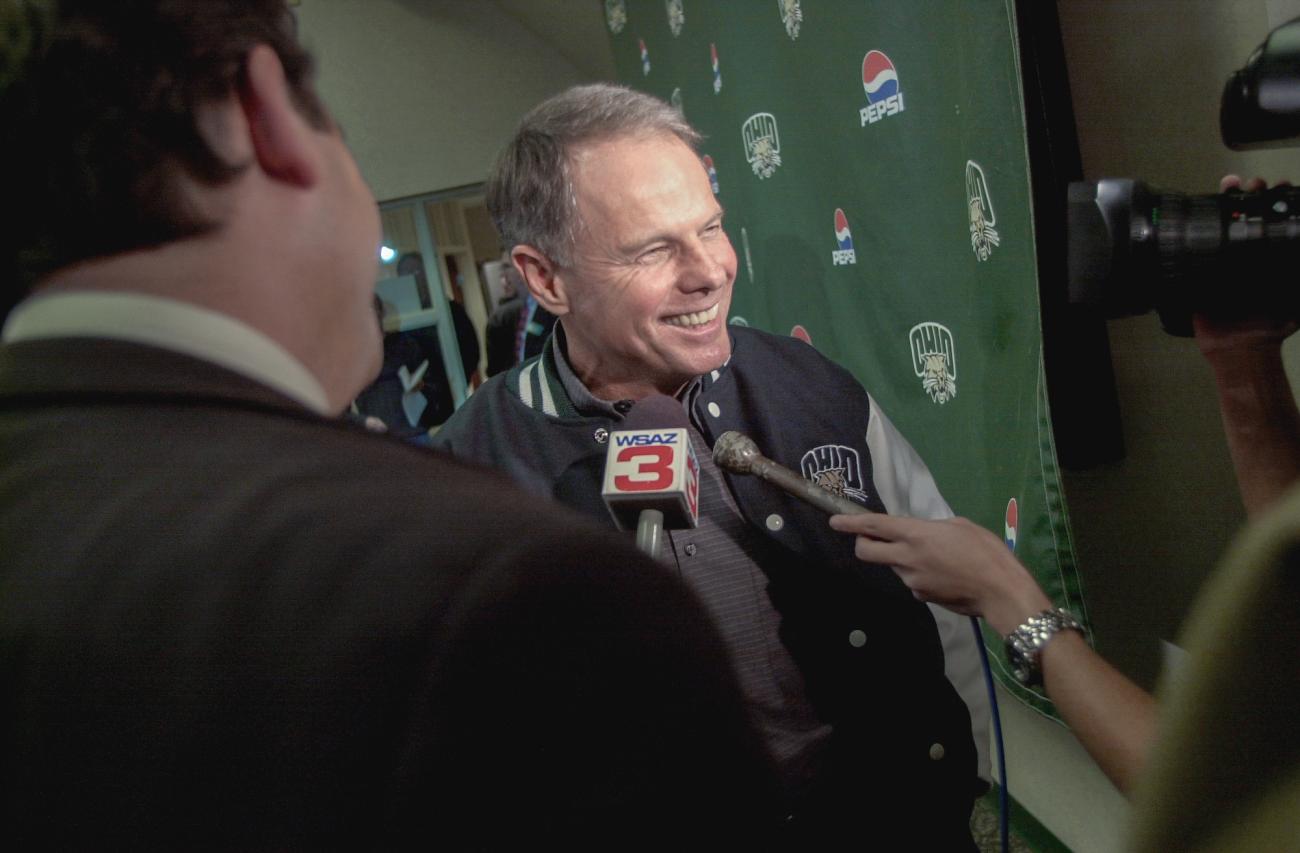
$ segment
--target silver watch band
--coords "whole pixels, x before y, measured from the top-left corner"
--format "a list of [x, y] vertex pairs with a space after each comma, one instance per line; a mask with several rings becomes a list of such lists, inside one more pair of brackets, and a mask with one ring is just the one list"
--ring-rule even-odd
[[1083, 633], [1083, 627], [1074, 616], [1062, 608], [1052, 608], [1030, 617], [1025, 622], [1006, 637], [1006, 652], [1013, 674], [1022, 684], [1029, 685], [1041, 684], [1042, 679], [1040, 660], [1041, 652], [1051, 638], [1063, 630], [1074, 630]]

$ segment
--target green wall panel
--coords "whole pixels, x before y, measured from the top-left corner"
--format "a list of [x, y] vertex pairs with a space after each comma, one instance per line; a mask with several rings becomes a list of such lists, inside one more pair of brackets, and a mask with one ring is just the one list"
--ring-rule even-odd
[[[926, 460], [954, 510], [997, 532], [1007, 530], [1008, 503], [1016, 502], [1015, 550], [1055, 600], [1086, 619], [1053, 443], [1044, 382], [1030, 187], [1013, 3], [1008, 0], [608, 0], [604, 5], [619, 77], [629, 85], [674, 102], [706, 137], [701, 151], [711, 159], [740, 265], [730, 319], [781, 334], [797, 333], [855, 374]], [[1051, 714], [1049, 703], [1010, 681], [998, 637], [987, 635], [996, 673], [1020, 698]], [[837, 239], [836, 211], [844, 214], [852, 252]]]

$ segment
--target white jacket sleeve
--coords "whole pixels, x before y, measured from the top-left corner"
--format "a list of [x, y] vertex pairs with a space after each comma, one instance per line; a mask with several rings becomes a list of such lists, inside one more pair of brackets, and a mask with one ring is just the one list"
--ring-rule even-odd
[[[866, 442], [871, 455], [874, 485], [887, 511], [893, 515], [927, 519], [949, 518], [955, 515], [940, 493], [928, 468], [910, 444], [886, 417], [872, 398]], [[945, 656], [945, 674], [968, 707], [978, 759], [978, 773], [982, 779], [992, 782], [990, 763], [990, 707], [980, 654], [970, 618], [937, 605], [929, 604], [930, 609], [936, 621]]]

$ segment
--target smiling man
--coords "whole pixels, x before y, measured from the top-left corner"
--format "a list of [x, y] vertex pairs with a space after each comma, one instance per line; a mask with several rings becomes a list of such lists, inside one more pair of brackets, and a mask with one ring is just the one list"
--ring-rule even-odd
[[518, 245], [512, 256], [546, 308], [563, 316], [567, 363], [592, 395], [605, 400], [639, 399], [651, 393], [676, 394], [685, 382], [726, 362], [730, 349], [725, 323], [736, 269], [736, 256], [722, 227], [723, 211], [713, 195], [695, 152], [676, 134], [596, 140], [573, 148], [571, 163], [578, 219], [583, 232], [561, 264], [536, 246]]
[[707, 450], [724, 430], [748, 433], [768, 455], [827, 483], [873, 510], [922, 517], [951, 516], [925, 466], [852, 376], [800, 341], [726, 324], [737, 266], [720, 207], [695, 148], [700, 136], [664, 102], [616, 85], [573, 87], [527, 114], [489, 180], [489, 206], [517, 268], [538, 303], [561, 319], [541, 355], [486, 383], [444, 427], [434, 443], [459, 456], [502, 469], [525, 487], [610, 522], [599, 495], [606, 440], [637, 401], [657, 392], [681, 400], [701, 463], [700, 523], [697, 529], [669, 532], [668, 562], [699, 594], [724, 634], [749, 707], [782, 774], [786, 797], [784, 819], [795, 833], [816, 837], [833, 830], [890, 839], [902, 828], [917, 849], [972, 849], [967, 820], [984, 768], [987, 714], [972, 631], [952, 614], [918, 603], [889, 568], [856, 562], [851, 537], [834, 533], [820, 514], [751, 478], [733, 478], [715, 468]]

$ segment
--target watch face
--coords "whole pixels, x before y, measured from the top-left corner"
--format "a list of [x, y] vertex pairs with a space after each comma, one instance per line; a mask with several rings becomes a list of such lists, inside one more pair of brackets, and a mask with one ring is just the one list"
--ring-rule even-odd
[[1039, 661], [1041, 650], [1048, 641], [1062, 630], [1074, 630], [1084, 633], [1084, 629], [1069, 612], [1058, 608], [1042, 612], [1029, 620], [1005, 638], [1006, 655], [1014, 676], [1018, 681], [1027, 686], [1041, 685], [1042, 677]]
[[1030, 686], [1036, 683], [1038, 673], [1030, 658], [1024, 653], [1017, 642], [1011, 637], [1006, 642], [1006, 653], [1014, 678], [1023, 685]]

